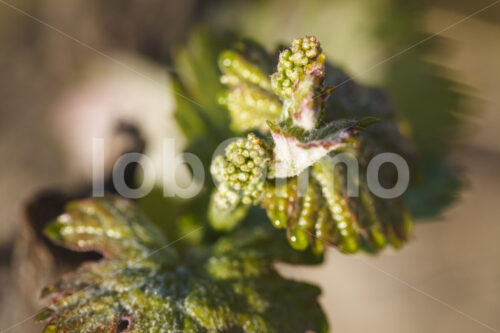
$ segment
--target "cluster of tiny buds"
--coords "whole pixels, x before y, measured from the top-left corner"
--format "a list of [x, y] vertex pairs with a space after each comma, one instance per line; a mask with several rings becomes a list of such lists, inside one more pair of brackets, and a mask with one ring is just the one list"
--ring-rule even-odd
[[224, 94], [220, 94], [218, 98], [218, 103], [226, 106], [230, 113], [232, 122], [231, 127], [237, 131], [242, 132], [254, 129], [258, 129], [262, 133], [269, 131], [265, 120], [274, 119], [278, 119], [282, 109], [282, 105], [278, 98], [264, 90], [247, 84], [234, 87], [228, 92]]
[[214, 160], [211, 170], [215, 178], [230, 189], [239, 193], [243, 204], [248, 205], [257, 202], [261, 197], [264, 190], [266, 170], [269, 162], [269, 157], [265, 142], [257, 137], [253, 133], [249, 133], [246, 139], [239, 139], [227, 146], [225, 152], [225, 156], [219, 156]]
[[256, 66], [247, 61], [244, 57], [232, 51], [226, 51], [221, 54], [219, 61], [219, 65], [224, 73], [221, 77], [221, 83], [231, 86], [239, 84], [241, 80], [248, 81], [264, 89], [270, 89], [268, 77]]
[[286, 49], [280, 53], [279, 60], [276, 73], [271, 76], [271, 84], [274, 91], [283, 97], [291, 97], [293, 84], [302, 77], [307, 65], [311, 64], [317, 57], [320, 53], [320, 45], [315, 36], [305, 36], [307, 37], [293, 40], [291, 49]]

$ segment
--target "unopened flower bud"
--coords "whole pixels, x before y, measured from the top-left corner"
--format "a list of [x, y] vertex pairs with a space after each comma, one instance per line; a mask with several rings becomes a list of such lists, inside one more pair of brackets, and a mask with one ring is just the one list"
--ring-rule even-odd
[[303, 38], [295, 39], [292, 43], [291, 49], [286, 49], [280, 53], [278, 66], [277, 67], [278, 71], [271, 76], [271, 85], [274, 91], [281, 97], [290, 97], [292, 93], [292, 87], [304, 74], [306, 66], [314, 62], [320, 53], [321, 52], [319, 43], [314, 36], [307, 36]]
[[[215, 179], [222, 183], [226, 192], [233, 191], [239, 194], [243, 204], [257, 203], [260, 199], [264, 190], [264, 186], [266, 171], [269, 161], [269, 157], [267, 151], [267, 146], [264, 141], [255, 136], [254, 134], [250, 133], [245, 140], [239, 139], [226, 147], [225, 152], [225, 156], [219, 156], [215, 158], [212, 164], [211, 171]], [[220, 196], [225, 198], [225, 195]]]

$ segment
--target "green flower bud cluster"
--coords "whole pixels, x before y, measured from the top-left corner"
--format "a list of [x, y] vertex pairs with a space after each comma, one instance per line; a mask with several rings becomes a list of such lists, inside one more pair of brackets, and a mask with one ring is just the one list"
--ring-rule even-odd
[[223, 74], [220, 79], [221, 83], [227, 86], [228, 90], [222, 93], [218, 97], [218, 103], [226, 107], [230, 113], [231, 119], [231, 129], [237, 132], [246, 132], [252, 130], [258, 130], [265, 134], [269, 130], [266, 125], [266, 121], [279, 119], [282, 108], [282, 104], [279, 98], [273, 93], [269, 76], [255, 64], [245, 58], [245, 56], [234, 51], [228, 51], [221, 52], [219, 59], [219, 66]]
[[221, 78], [221, 83], [231, 86], [236, 85], [244, 81], [251, 83], [263, 89], [270, 89], [269, 77], [257, 66], [248, 61], [241, 55], [236, 52], [227, 50], [223, 52], [219, 57], [219, 67], [224, 74]]
[[[339, 236], [339, 248], [346, 253], [353, 253], [359, 250], [361, 238], [360, 236], [362, 227], [358, 225], [359, 222], [351, 209], [348, 205], [348, 198], [343, 185], [339, 184], [341, 179], [345, 179], [345, 175], [341, 174], [340, 171], [328, 162], [318, 162], [313, 167], [313, 175], [321, 187], [323, 198], [329, 210], [331, 220], [331, 224], [334, 224]], [[328, 238], [328, 234], [324, 236], [326, 241]]]
[[239, 139], [227, 146], [225, 150], [225, 156], [219, 156], [214, 159], [211, 169], [212, 174], [220, 183], [218, 189], [221, 199], [234, 196], [227, 192], [232, 192], [238, 195], [244, 205], [257, 204], [260, 200], [264, 191], [266, 171], [270, 160], [267, 145], [263, 141], [250, 132], [246, 139]]
[[225, 184], [222, 182], [214, 193], [213, 199], [215, 204], [217, 208], [225, 211], [228, 210], [233, 210], [240, 202], [240, 197], [238, 193], [232, 190]]
[[[412, 220], [401, 199], [383, 200], [372, 195], [367, 188], [365, 175], [361, 173], [359, 182], [360, 196], [350, 197], [348, 191], [348, 174], [345, 168], [334, 166], [325, 156], [348, 148], [363, 159], [371, 156], [371, 152], [362, 152], [355, 136], [359, 130], [373, 123], [373, 119], [329, 121], [323, 125], [326, 101], [333, 88], [324, 86], [326, 56], [315, 37], [305, 37], [294, 40], [291, 47], [281, 52], [276, 72], [269, 78], [243, 55], [230, 51], [223, 53], [218, 61], [223, 75], [221, 81], [229, 89], [219, 96], [219, 103], [226, 106], [231, 116], [233, 130], [244, 132], [257, 129], [263, 134], [270, 132], [274, 144], [271, 150], [264, 141], [252, 134], [229, 145], [224, 154], [213, 161], [211, 171], [220, 184], [212, 197], [210, 215], [212, 225], [218, 229], [230, 230], [247, 214], [250, 206], [260, 204], [266, 211], [274, 227], [286, 229], [286, 235], [291, 246], [299, 251], [309, 249], [315, 254], [323, 253], [325, 245], [336, 247], [345, 253], [353, 253], [362, 250], [374, 253], [381, 250], [389, 244], [398, 249], [411, 235]], [[308, 182], [298, 181], [301, 176], [307, 177]], [[271, 174], [265, 175], [268, 166]]]
[[254, 85], [241, 84], [229, 90], [219, 97], [218, 102], [226, 106], [231, 116], [231, 125], [232, 129], [239, 132], [243, 132], [256, 129], [265, 134], [269, 129], [265, 121], [279, 119], [282, 108], [281, 101], [274, 95]]
[[292, 43], [291, 49], [286, 49], [280, 53], [277, 69], [278, 71], [271, 76], [271, 85], [275, 93], [285, 98], [290, 98], [292, 94], [292, 87], [296, 81], [303, 77], [305, 71], [307, 66], [315, 61], [321, 52], [320, 45], [315, 36], [307, 36], [300, 39], [295, 39]]

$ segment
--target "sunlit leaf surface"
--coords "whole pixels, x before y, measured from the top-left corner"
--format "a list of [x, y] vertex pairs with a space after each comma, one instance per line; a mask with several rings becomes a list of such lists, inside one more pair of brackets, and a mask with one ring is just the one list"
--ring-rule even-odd
[[59, 244], [75, 250], [92, 250], [101, 252], [105, 258], [98, 262], [85, 264], [76, 271], [61, 278], [58, 282], [44, 290], [44, 296], [51, 298], [51, 304], [39, 314], [37, 319], [45, 322], [45, 332], [307, 332], [326, 332], [327, 324], [317, 300], [319, 289], [307, 284], [283, 279], [273, 268], [272, 261], [284, 256], [273, 246], [263, 247], [267, 242], [268, 232], [256, 227], [253, 232], [237, 233], [221, 238], [211, 246], [196, 248], [181, 255], [173, 247], [175, 240], [166, 240], [142, 214], [127, 200], [112, 198], [77, 201], [69, 204], [65, 212], [46, 229], [47, 236]]

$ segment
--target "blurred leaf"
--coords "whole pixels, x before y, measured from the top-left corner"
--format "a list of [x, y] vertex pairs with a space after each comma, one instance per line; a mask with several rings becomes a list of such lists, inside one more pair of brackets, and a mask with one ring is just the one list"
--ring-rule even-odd
[[130, 202], [120, 199], [97, 199], [74, 202], [68, 205], [67, 211], [48, 227], [46, 232], [49, 237], [61, 245], [84, 251], [90, 249], [100, 251], [105, 256], [102, 261], [81, 266], [76, 272], [64, 277], [55, 284], [46, 288], [43, 295], [51, 297], [52, 303], [38, 314], [37, 319], [46, 322], [45, 332], [140, 332], [151, 331], [174, 332], [180, 331], [199, 332], [232, 331], [243, 332], [327, 332], [328, 326], [317, 300], [320, 292], [318, 288], [307, 284], [284, 279], [273, 269], [272, 262], [281, 256], [274, 246], [268, 246], [269, 232], [259, 228], [221, 238], [212, 246], [194, 249], [181, 258], [173, 246], [175, 239], [168, 243]]
[[[242, 42], [237, 45], [242, 51], [224, 50], [219, 57], [219, 66], [223, 74], [220, 79], [226, 86], [227, 90], [219, 96], [219, 102], [227, 108], [229, 112], [231, 120], [231, 128], [237, 132], [243, 132], [255, 129], [259, 129], [263, 132], [267, 131], [265, 123], [268, 120], [274, 120], [278, 118], [281, 112], [282, 105], [280, 100], [274, 94], [271, 89], [271, 84], [269, 74], [264, 70], [271, 63], [269, 55], [264, 55], [264, 51], [258, 48], [253, 44], [248, 45]], [[259, 62], [263, 68], [261, 68], [250, 60], [253, 54], [258, 52], [259, 58]]]
[[137, 205], [147, 216], [154, 223], [157, 228], [161, 229], [162, 233], [174, 239], [180, 238], [188, 233], [189, 237], [184, 237], [177, 247], [187, 245], [185, 246], [201, 244], [206, 230], [198, 228], [206, 225], [206, 218], [205, 214], [206, 208], [206, 202], [202, 201], [207, 196], [196, 197], [192, 199], [182, 199], [175, 197], [165, 197], [161, 188], [154, 188], [149, 194], [137, 200]]
[[[439, 214], [441, 210], [455, 200], [461, 187], [461, 181], [458, 174], [446, 163], [446, 158], [452, 145], [460, 135], [460, 127], [466, 112], [465, 101], [471, 97], [466, 94], [466, 87], [453, 79], [451, 73], [444, 67], [427, 61], [430, 55], [439, 50], [439, 37], [409, 50], [386, 64], [386, 74], [382, 84], [390, 91], [396, 105], [401, 112], [401, 119], [405, 120], [408, 133], [415, 143], [420, 160], [420, 166], [412, 171], [415, 179], [407, 194], [412, 211], [417, 216], [428, 217]], [[378, 36], [385, 44], [388, 53], [393, 54], [428, 37], [423, 31], [423, 14], [425, 7], [421, 4], [410, 4], [403, 2], [395, 2], [387, 15], [393, 19], [380, 21]]]
[[447, 162], [439, 158], [430, 158], [419, 162], [419, 169], [415, 171], [420, 175], [409, 188], [405, 195], [406, 200], [413, 215], [420, 218], [427, 218], [437, 216], [441, 213], [443, 207], [452, 203], [459, 198], [463, 184], [459, 177], [459, 173], [446, 163]]
[[222, 89], [219, 79], [220, 72], [217, 67], [217, 56], [232, 38], [225, 36], [216, 36], [205, 30], [198, 28], [191, 33], [186, 43], [178, 48], [174, 55], [174, 64], [178, 74], [176, 79], [175, 86], [186, 98], [176, 94], [177, 107], [175, 117], [189, 143], [187, 150], [194, 153], [201, 158], [204, 165], [208, 167], [212, 153], [220, 142], [230, 136], [229, 125], [229, 119], [227, 111], [217, 103], [216, 96]]
[[[434, 52], [438, 51], [439, 41], [439, 36], [392, 59], [384, 65], [387, 73], [383, 81], [384, 86], [390, 91], [394, 100], [404, 119], [408, 120], [410, 127], [410, 134], [422, 155], [446, 153], [447, 149], [459, 133], [457, 129], [461, 122], [458, 116], [465, 112], [463, 101], [468, 97], [463, 94], [465, 87], [452, 79], [449, 71], [444, 67], [429, 62], [428, 58]], [[422, 14], [426, 8], [421, 4], [411, 4], [395, 1], [395, 5], [391, 7], [387, 14], [390, 20], [381, 20], [376, 34], [383, 41], [387, 54], [393, 54], [428, 37], [424, 32]]]

